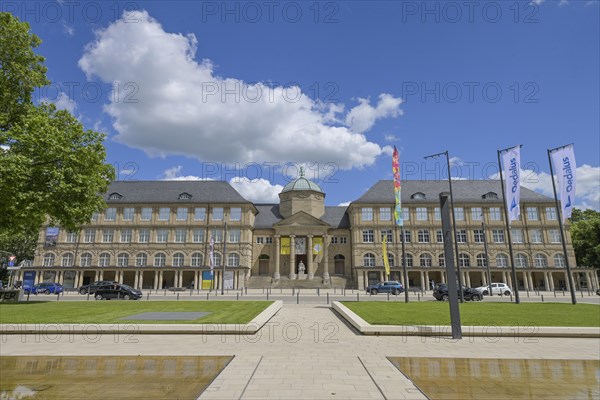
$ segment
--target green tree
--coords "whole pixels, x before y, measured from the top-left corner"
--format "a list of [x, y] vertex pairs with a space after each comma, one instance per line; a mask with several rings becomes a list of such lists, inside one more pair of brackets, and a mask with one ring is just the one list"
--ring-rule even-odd
[[44, 58], [34, 53], [32, 49], [41, 43], [40, 39], [29, 31], [29, 24], [21, 22], [9, 13], [0, 13], [0, 138], [0, 237], [4, 234], [23, 235], [29, 232], [37, 232], [44, 221], [73, 231], [88, 222], [93, 212], [102, 210], [105, 206], [102, 196], [115, 176], [113, 167], [105, 163], [106, 154], [103, 142], [105, 135], [85, 128], [73, 115], [50, 104], [34, 105], [31, 98], [34, 90], [46, 84]]
[[574, 209], [572, 214], [571, 223], [571, 235], [574, 249], [578, 265], [597, 268], [600, 268], [600, 212], [590, 209], [583, 211], [578, 209]]

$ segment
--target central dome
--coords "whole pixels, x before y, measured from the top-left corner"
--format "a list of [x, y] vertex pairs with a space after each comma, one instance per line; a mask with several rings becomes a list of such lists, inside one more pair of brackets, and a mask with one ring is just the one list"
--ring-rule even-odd
[[315, 183], [311, 181], [304, 177], [304, 170], [302, 166], [300, 169], [300, 177], [293, 181], [287, 184], [283, 189], [281, 193], [292, 191], [300, 191], [309, 190], [318, 192], [323, 193], [322, 189]]

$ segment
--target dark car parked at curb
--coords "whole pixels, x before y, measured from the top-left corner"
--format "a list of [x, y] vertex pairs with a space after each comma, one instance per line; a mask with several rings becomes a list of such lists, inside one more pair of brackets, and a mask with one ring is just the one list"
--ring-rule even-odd
[[366, 289], [366, 292], [375, 295], [379, 293], [388, 293], [396, 295], [405, 291], [401, 283], [397, 281], [385, 281], [373, 285], [369, 285]]
[[[448, 301], [449, 299], [448, 288], [447, 284], [439, 284], [434, 287], [433, 296], [439, 301]], [[480, 301], [483, 297], [481, 293], [474, 289], [469, 287], [463, 286], [463, 296], [465, 300]]]
[[97, 281], [91, 284], [83, 285], [79, 288], [79, 293], [83, 295], [88, 293], [93, 294], [95, 293], [97, 289], [103, 286], [114, 284], [118, 284], [118, 282], [114, 281]]
[[113, 299], [134, 300], [142, 298], [142, 292], [127, 285], [123, 284], [111, 284], [109, 285], [102, 286], [95, 291], [95, 300]]

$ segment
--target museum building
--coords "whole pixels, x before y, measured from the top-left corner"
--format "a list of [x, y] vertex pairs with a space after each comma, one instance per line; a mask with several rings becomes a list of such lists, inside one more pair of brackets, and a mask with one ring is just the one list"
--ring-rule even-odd
[[[189, 288], [199, 289], [220, 288], [223, 269], [225, 288], [237, 289], [245, 287], [343, 287], [363, 289], [369, 284], [384, 280], [383, 237], [387, 243], [387, 255], [391, 268], [391, 278], [404, 282], [401, 263], [400, 233], [405, 235], [408, 288], [427, 290], [433, 283], [446, 282], [439, 203], [439, 194], [448, 190], [448, 181], [410, 180], [402, 182], [403, 230], [395, 226], [393, 212], [395, 199], [392, 180], [383, 180], [376, 183], [360, 197], [346, 206], [326, 206], [323, 189], [302, 175], [283, 188], [276, 204], [255, 204], [245, 199], [227, 182], [211, 181], [119, 181], [111, 184], [105, 196], [107, 207], [78, 232], [70, 232], [58, 227], [45, 227], [41, 229], [35, 257], [30, 267], [20, 269], [14, 279], [30, 283], [56, 281], [71, 289], [98, 280], [113, 280], [143, 289]], [[474, 287], [487, 284], [487, 265], [489, 261], [493, 282], [504, 282], [513, 287], [499, 181], [453, 181], [454, 202], [459, 256], [455, 263], [460, 265], [463, 284]], [[521, 220], [512, 222], [511, 233], [519, 289], [558, 290], [567, 287], [567, 274], [554, 200], [541, 194], [521, 187]], [[565, 230], [569, 260], [577, 289], [598, 287], [598, 279], [591, 269], [576, 265], [568, 223]], [[487, 255], [484, 248], [484, 237], [488, 245]]]

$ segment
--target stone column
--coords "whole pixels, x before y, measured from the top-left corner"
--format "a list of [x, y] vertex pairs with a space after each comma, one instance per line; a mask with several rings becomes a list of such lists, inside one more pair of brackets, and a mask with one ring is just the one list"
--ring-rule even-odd
[[482, 279], [482, 284], [484, 285], [488, 285], [486, 274], [487, 273], [482, 271], [481, 273]]
[[509, 274], [505, 273], [507, 285], [512, 289], [513, 287], [512, 279], [511, 274]]
[[548, 272], [544, 272], [544, 281], [545, 287], [544, 287], [546, 291], [550, 290], [550, 288], [548, 276]]
[[528, 276], [529, 286], [531, 291], [535, 290], [536, 282], [535, 283], [534, 273], [530, 271], [529, 273], [528, 271]]
[[159, 287], [159, 273], [158, 271], [154, 271], [154, 284], [153, 286], [156, 291]]
[[311, 280], [314, 278], [313, 257], [313, 253], [312, 249], [313, 245], [313, 235], [308, 235], [307, 238], [307, 267], [308, 279]]
[[[569, 283], [568, 278], [568, 274], [565, 270], [564, 275], [564, 288], [565, 290], [569, 290]], [[576, 283], [575, 281], [574, 284]]]
[[100, 270], [98, 275], [98, 279], [96, 280], [104, 280], [104, 271], [102, 270]]
[[470, 272], [466, 271], [465, 273], [466, 279], [464, 282], [466, 282], [466, 285], [469, 287], [471, 287]]
[[525, 271], [522, 271], [523, 280], [524, 284], [524, 290], [528, 290], [529, 286], [528, 287], [527, 275]]
[[421, 271], [420, 274], [421, 286], [421, 290], [425, 291], [427, 288], [425, 282], [425, 275], [424, 271]]
[[290, 235], [290, 279], [296, 279], [295, 268], [295, 235]]
[[323, 266], [324, 270], [323, 275], [323, 279], [324, 283], [330, 283], [329, 266], [328, 255], [329, 235], [324, 235], [323, 240]]
[[138, 286], [140, 290], [143, 286], [143, 276], [144, 272], [145, 271], [141, 270], [137, 273], [139, 274], [138, 285]]
[[95, 273], [94, 277], [94, 281], [98, 281], [99, 279], [98, 280], [99, 276], [99, 271], [96, 270]]
[[274, 236], [275, 242], [275, 271], [273, 276], [274, 280], [278, 281], [280, 278], [280, 235], [276, 235]]
[[446, 278], [445, 271], [442, 271], [440, 275], [441, 275], [441, 283], [445, 283], [444, 284], [446, 283]]
[[161, 288], [162, 290], [163, 280], [163, 271], [161, 270], [159, 271], [158, 272], [158, 288]]
[[136, 290], [139, 286], [139, 271], [135, 271], [134, 282], [133, 288], [134, 287]]
[[430, 282], [429, 271], [425, 271], [425, 280], [426, 286], [425, 290], [427, 290], [431, 289], [430, 284]]

